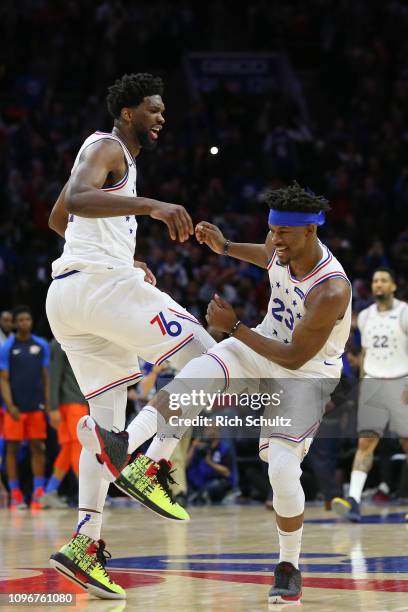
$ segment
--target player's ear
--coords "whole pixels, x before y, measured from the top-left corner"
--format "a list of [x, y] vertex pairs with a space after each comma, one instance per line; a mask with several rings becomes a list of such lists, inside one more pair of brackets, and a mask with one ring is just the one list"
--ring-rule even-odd
[[129, 122], [131, 119], [130, 109], [126, 107], [121, 110], [121, 117], [125, 122]]

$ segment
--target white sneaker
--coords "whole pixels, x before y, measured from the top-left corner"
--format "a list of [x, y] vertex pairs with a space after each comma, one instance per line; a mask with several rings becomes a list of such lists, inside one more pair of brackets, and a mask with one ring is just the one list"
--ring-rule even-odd
[[39, 500], [41, 504], [44, 509], [65, 509], [70, 508], [68, 504], [58, 496], [57, 491], [54, 491], [49, 493], [45, 493]]

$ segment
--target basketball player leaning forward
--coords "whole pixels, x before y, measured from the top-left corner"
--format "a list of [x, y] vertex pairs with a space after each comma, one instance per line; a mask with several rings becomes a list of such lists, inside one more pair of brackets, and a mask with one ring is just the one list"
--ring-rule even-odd
[[[83, 417], [79, 434], [82, 442], [88, 449], [105, 457], [113, 475], [123, 467], [123, 456], [137, 448], [144, 440], [139, 424], [149, 418], [152, 429], [158, 421], [153, 414], [157, 409], [168, 420], [172, 414], [169, 408], [169, 393], [191, 392], [190, 381], [200, 380], [206, 392], [217, 392], [221, 385], [250, 378], [286, 381], [293, 401], [293, 416], [312, 414], [314, 406], [316, 416], [308, 426], [296, 432], [278, 428], [263, 433], [260, 444], [260, 456], [268, 463], [280, 544], [280, 559], [275, 571], [275, 580], [269, 594], [269, 602], [276, 603], [299, 600], [301, 596], [301, 576], [298, 568], [304, 515], [304, 493], [300, 484], [301, 463], [318, 428], [325, 404], [340, 377], [343, 351], [349, 335], [351, 318], [351, 287], [341, 265], [317, 236], [317, 227], [324, 223], [328, 202], [295, 184], [287, 188], [269, 192], [269, 232], [264, 244], [248, 244], [230, 243], [216, 226], [202, 221], [196, 228], [197, 239], [219, 254], [226, 254], [268, 270], [272, 292], [266, 316], [254, 331], [239, 321], [232, 307], [216, 295], [208, 306], [207, 319], [209, 324], [231, 336], [185, 366], [175, 379], [155, 396], [127, 428], [126, 435], [112, 433], [101, 427], [90, 417]], [[144, 485], [138, 465], [141, 461], [140, 457], [123, 469], [115, 483], [137, 500]], [[169, 457], [174, 447], [174, 437], [158, 436], [162, 448], [161, 456]], [[327, 398], [322, 398], [322, 389], [327, 391]], [[192, 414], [190, 406], [182, 412]], [[322, 387], [322, 380], [330, 383]]]
[[[149, 362], [159, 364], [168, 359], [178, 371], [190, 360], [213, 346], [214, 341], [194, 317], [167, 295], [156, 288], [154, 277], [144, 264], [134, 264], [135, 241], [137, 226], [135, 216], [146, 215], [166, 223], [172, 239], [185, 240], [194, 232], [190, 216], [182, 206], [136, 197], [136, 158], [142, 147], [149, 149], [155, 147], [164, 124], [161, 79], [148, 74], [124, 75], [111, 87], [107, 99], [108, 110], [115, 120], [111, 133], [95, 132], [85, 140], [76, 158], [70, 178], [59, 197], [50, 217], [50, 226], [66, 239], [62, 256], [53, 263], [53, 281], [48, 292], [46, 309], [52, 331], [66, 353], [82, 392], [90, 407], [90, 414], [107, 429], [123, 430], [128, 387], [141, 377], [137, 356]], [[79, 478], [79, 516], [75, 535], [61, 550], [51, 556], [50, 562], [53, 567], [88, 591], [102, 598], [125, 598], [125, 591], [111, 580], [105, 568], [105, 543], [100, 538], [103, 509], [109, 483], [103, 476], [104, 467], [90, 451], [83, 449], [80, 457]], [[154, 440], [144, 457], [140, 475], [144, 482], [143, 503], [153, 505], [164, 517], [176, 520], [188, 520], [188, 513], [172, 499], [169, 488], [170, 464], [157, 455], [157, 445]], [[141, 418], [139, 425], [145, 439], [151, 437]]]

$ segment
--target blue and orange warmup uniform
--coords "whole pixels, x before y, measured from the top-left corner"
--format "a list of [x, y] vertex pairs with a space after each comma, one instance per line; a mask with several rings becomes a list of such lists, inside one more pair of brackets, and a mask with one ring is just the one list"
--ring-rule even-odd
[[20, 419], [16, 422], [5, 410], [4, 421], [4, 439], [11, 441], [20, 441], [30, 439], [46, 439], [46, 421], [44, 411], [44, 404], [45, 400], [42, 373], [44, 367], [49, 367], [49, 347], [47, 341], [33, 334], [28, 340], [22, 341], [11, 335], [0, 348], [0, 370], [8, 370], [12, 397], [14, 403], [20, 411]]

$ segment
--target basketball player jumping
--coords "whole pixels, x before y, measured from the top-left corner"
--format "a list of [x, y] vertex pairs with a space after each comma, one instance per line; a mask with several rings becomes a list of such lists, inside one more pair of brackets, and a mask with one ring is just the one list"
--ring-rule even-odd
[[[169, 393], [191, 390], [190, 381], [200, 380], [205, 391], [217, 392], [221, 386], [247, 379], [288, 379], [301, 385], [302, 393], [294, 393], [294, 414], [313, 413], [313, 406], [320, 403], [317, 416], [308, 427], [294, 434], [284, 428], [276, 428], [260, 440], [260, 457], [269, 464], [269, 476], [274, 495], [273, 502], [276, 513], [280, 547], [280, 559], [275, 571], [275, 581], [269, 593], [269, 602], [276, 603], [299, 600], [301, 596], [301, 576], [298, 566], [302, 535], [305, 497], [300, 481], [302, 460], [307, 452], [322, 416], [325, 399], [321, 397], [321, 380], [328, 380], [333, 391], [341, 374], [341, 357], [349, 334], [351, 318], [351, 293], [350, 284], [341, 265], [317, 237], [317, 227], [324, 223], [328, 202], [308, 192], [296, 184], [287, 188], [273, 191], [268, 194], [270, 209], [268, 234], [264, 244], [230, 243], [216, 226], [202, 221], [195, 229], [198, 242], [206, 244], [216, 253], [231, 256], [268, 270], [272, 292], [267, 314], [255, 330], [250, 329], [238, 320], [232, 307], [216, 295], [209, 305], [207, 316], [208, 324], [232, 336], [185, 366], [175, 379], [155, 396], [128, 427], [125, 435], [109, 432], [100, 426], [90, 417], [83, 417], [79, 425], [80, 440], [90, 451], [99, 455], [114, 477], [123, 467], [124, 458], [144, 441], [144, 431], [138, 424], [150, 421], [149, 436], [157, 423], [157, 410], [168, 420], [173, 413], [169, 410]], [[115, 483], [132, 497], [139, 499], [145, 485], [139, 466], [142, 460], [140, 456], [123, 470]], [[162, 457], [170, 457], [175, 442], [174, 437], [158, 436]], [[191, 406], [181, 410], [191, 415]]]
[[393, 432], [399, 435], [401, 445], [408, 459], [408, 304], [393, 297], [397, 288], [393, 271], [387, 268], [379, 268], [374, 273], [372, 280], [372, 292], [376, 302], [358, 314], [358, 326], [361, 333], [362, 347], [362, 379], [360, 391], [358, 414], [358, 448], [354, 458], [350, 482], [349, 497], [345, 499], [337, 497], [332, 500], [332, 507], [335, 512], [353, 522], [361, 522], [360, 505], [362, 492], [369, 472], [373, 464], [373, 454], [387, 426]]
[[[214, 345], [214, 341], [194, 317], [167, 295], [156, 288], [154, 277], [144, 264], [133, 265], [137, 224], [135, 216], [146, 215], [166, 223], [171, 237], [182, 242], [194, 233], [191, 218], [183, 207], [136, 196], [136, 158], [142, 147], [149, 150], [155, 146], [164, 123], [161, 79], [148, 74], [123, 75], [108, 91], [107, 107], [115, 122], [111, 133], [95, 132], [85, 140], [76, 158], [71, 175], [56, 203], [50, 217], [50, 226], [66, 239], [62, 256], [53, 263], [53, 281], [48, 292], [46, 310], [52, 331], [66, 353], [82, 392], [90, 406], [90, 414], [105, 428], [120, 431], [124, 428], [128, 386], [141, 378], [137, 356], [149, 362], [159, 364], [168, 360], [179, 370], [189, 361]], [[125, 598], [125, 591], [111, 580], [105, 569], [104, 543], [100, 538], [103, 509], [109, 483], [103, 476], [104, 467], [93, 454], [83, 448], [80, 459], [79, 476], [79, 517], [75, 535], [59, 552], [51, 556], [50, 563], [58, 571], [99, 597]], [[188, 520], [188, 513], [172, 499], [169, 487], [171, 480], [169, 463], [157, 455], [157, 443], [153, 441], [140, 467], [144, 485], [143, 501], [147, 505], [151, 502], [167, 519]], [[150, 434], [142, 419], [139, 424], [147, 440], [157, 428]]]

